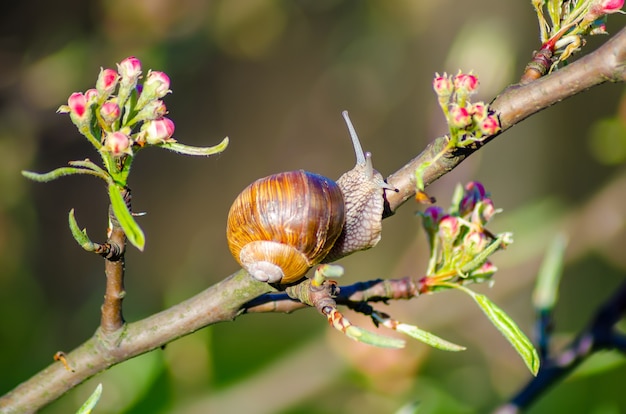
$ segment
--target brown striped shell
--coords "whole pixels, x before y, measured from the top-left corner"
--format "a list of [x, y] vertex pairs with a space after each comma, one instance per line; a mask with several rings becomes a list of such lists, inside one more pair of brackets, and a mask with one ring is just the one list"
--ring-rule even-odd
[[227, 225], [227, 238], [230, 251], [242, 267], [258, 280], [285, 284], [297, 281], [313, 266], [321, 262], [326, 256], [341, 233], [345, 221], [344, 202], [341, 190], [335, 182], [323, 176], [301, 170], [285, 172], [259, 179], [251, 184], [237, 197], [230, 210]]

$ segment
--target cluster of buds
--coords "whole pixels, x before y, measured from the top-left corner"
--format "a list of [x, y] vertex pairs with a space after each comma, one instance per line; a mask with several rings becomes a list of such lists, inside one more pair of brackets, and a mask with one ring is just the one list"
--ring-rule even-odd
[[478, 77], [471, 73], [466, 74], [460, 72], [453, 76], [445, 73], [442, 75], [436, 74], [433, 84], [433, 88], [437, 95], [439, 104], [446, 118], [449, 129], [450, 142], [455, 146], [460, 147], [467, 146], [500, 132], [500, 124], [497, 116], [494, 111], [489, 108], [488, 104], [481, 102], [472, 103], [468, 98], [478, 90]]
[[170, 79], [165, 73], [157, 71], [149, 71], [143, 83], [139, 83], [142, 72], [141, 62], [136, 57], [128, 57], [117, 65], [117, 70], [101, 68], [95, 87], [84, 92], [75, 92], [69, 97], [67, 105], [63, 105], [58, 109], [58, 113], [69, 113], [71, 120], [83, 135], [87, 137], [98, 150], [117, 158], [133, 154], [133, 148], [176, 142], [172, 137], [175, 128], [173, 122], [165, 117], [167, 110], [162, 98], [170, 92]]
[[[617, 13], [625, 13], [621, 10], [625, 0], [531, 0], [538, 17], [540, 29], [540, 36], [542, 44], [540, 56], [548, 55], [550, 62], [549, 70], [554, 69], [559, 63], [563, 62], [582, 47], [585, 41], [584, 36], [600, 34], [606, 34], [606, 21], [607, 15]], [[548, 13], [549, 21], [544, 17], [544, 7]]]
[[497, 250], [504, 248], [512, 242], [512, 233], [506, 233], [494, 235], [484, 227], [500, 210], [495, 208], [492, 200], [480, 182], [470, 182], [464, 188], [459, 185], [453, 198], [452, 205], [447, 212], [439, 206], [431, 206], [422, 213], [423, 225], [429, 241], [431, 254], [426, 276], [422, 280], [422, 290], [431, 291], [438, 286], [444, 286], [451, 283], [464, 285], [474, 283], [483, 282], [490, 279], [497, 269], [488, 258]]

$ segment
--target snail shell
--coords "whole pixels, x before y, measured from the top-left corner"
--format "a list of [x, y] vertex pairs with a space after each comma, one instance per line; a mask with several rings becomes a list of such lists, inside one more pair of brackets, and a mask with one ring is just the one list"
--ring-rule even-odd
[[323, 176], [305, 171], [299, 170], [276, 174], [257, 180], [251, 184], [239, 195], [230, 209], [227, 226], [227, 238], [230, 251], [242, 267], [256, 279], [273, 283], [279, 282], [285, 284], [297, 281], [313, 266], [321, 262], [327, 255], [342, 231], [345, 219], [344, 200], [339, 186], [333, 181]]

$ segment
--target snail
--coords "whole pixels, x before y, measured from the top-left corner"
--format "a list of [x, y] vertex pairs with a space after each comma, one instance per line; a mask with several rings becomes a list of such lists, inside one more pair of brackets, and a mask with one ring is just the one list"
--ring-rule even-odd
[[388, 189], [396, 190], [385, 182], [381, 174], [373, 169], [370, 152], [364, 153], [355, 130], [346, 110], [342, 114], [348, 128], [356, 155], [357, 162], [353, 169], [345, 173], [335, 182], [326, 177], [302, 170], [283, 172], [256, 180], [241, 192], [230, 208], [227, 224], [227, 239], [229, 248], [234, 258], [251, 275], [262, 282], [288, 284], [300, 280], [310, 268], [320, 263], [332, 262], [353, 252], [370, 248], [376, 245], [381, 237], [384, 191]]

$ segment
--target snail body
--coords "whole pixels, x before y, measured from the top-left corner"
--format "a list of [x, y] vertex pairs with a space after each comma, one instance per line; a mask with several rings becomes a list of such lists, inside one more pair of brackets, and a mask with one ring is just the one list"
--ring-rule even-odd
[[230, 251], [239, 264], [256, 279], [267, 282], [286, 284], [298, 281], [312, 267], [320, 263], [333, 261], [353, 252], [373, 247], [380, 240], [382, 215], [384, 204], [384, 190], [392, 187], [384, 182], [382, 175], [372, 168], [371, 154], [363, 152], [357, 136], [345, 110], [343, 114], [351, 135], [357, 159], [356, 167], [341, 176], [336, 182], [324, 176], [302, 170], [279, 173], [257, 180], [244, 189], [235, 200], [229, 212], [227, 224], [227, 238]]

